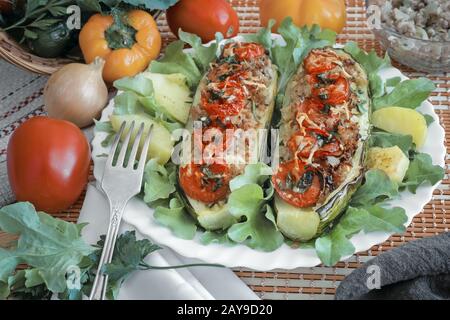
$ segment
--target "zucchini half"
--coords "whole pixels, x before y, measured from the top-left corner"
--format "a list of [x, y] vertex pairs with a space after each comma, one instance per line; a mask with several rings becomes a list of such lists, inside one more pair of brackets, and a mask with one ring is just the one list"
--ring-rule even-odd
[[[227, 205], [227, 198], [217, 203], [209, 204], [193, 199], [185, 193], [179, 182], [179, 172], [177, 172], [177, 186], [179, 195], [187, 210], [196, 220], [200, 226], [206, 230], [212, 231], [217, 230], [224, 230], [228, 228], [232, 225], [237, 222], [236, 218], [230, 214]], [[269, 86], [266, 90], [265, 101], [266, 108], [264, 114], [259, 119], [260, 128], [270, 129], [272, 117], [274, 110], [277, 91], [278, 69], [274, 64], [270, 64], [272, 79]], [[201, 94], [207, 84], [207, 75], [206, 73], [198, 85], [193, 102], [193, 106], [200, 104]], [[192, 134], [194, 127], [194, 120], [191, 113], [186, 127]], [[264, 145], [258, 146], [258, 158], [260, 158], [263, 151], [265, 151], [266, 141], [262, 139]]]
[[[367, 75], [363, 68], [349, 55], [342, 50], [333, 49], [338, 56], [345, 60], [349, 59], [352, 61], [353, 75], [350, 88], [357, 96], [359, 102], [358, 106], [359, 114], [357, 113], [360, 139], [357, 143], [357, 147], [351, 160], [351, 168], [344, 181], [321, 201], [314, 206], [309, 208], [300, 208], [293, 206], [285, 201], [275, 193], [274, 206], [277, 217], [277, 224], [281, 232], [290, 239], [298, 241], [307, 241], [321, 235], [346, 209], [353, 194], [360, 185], [364, 176], [370, 130], [369, 113], [370, 115], [370, 100], [369, 84]], [[295, 87], [299, 85], [299, 75], [304, 75], [303, 65], [300, 65], [298, 72], [290, 80], [287, 87], [281, 111], [282, 115], [291, 104], [296, 102], [299, 98], [298, 94], [295, 94]]]

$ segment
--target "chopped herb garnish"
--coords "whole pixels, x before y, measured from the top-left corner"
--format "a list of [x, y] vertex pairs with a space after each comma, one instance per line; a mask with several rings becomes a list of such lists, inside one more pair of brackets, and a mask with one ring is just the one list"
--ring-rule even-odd
[[328, 98], [329, 98], [327, 93], [321, 93], [317, 96], [322, 100], [328, 100]]

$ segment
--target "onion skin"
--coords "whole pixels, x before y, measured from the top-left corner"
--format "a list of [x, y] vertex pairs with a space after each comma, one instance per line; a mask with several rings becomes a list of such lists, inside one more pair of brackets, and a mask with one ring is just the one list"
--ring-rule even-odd
[[44, 108], [48, 115], [53, 118], [70, 121], [81, 128], [91, 125], [94, 119], [99, 117], [108, 100], [108, 89], [102, 78], [103, 67], [105, 62], [102, 58], [97, 58], [89, 65], [77, 63], [68, 64], [52, 74], [47, 83], [44, 90]]

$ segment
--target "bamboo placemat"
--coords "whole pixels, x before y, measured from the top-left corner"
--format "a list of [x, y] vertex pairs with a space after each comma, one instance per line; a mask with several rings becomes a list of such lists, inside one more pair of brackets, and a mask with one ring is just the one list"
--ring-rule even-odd
[[[236, 274], [256, 292], [262, 299], [332, 299], [337, 287], [344, 277], [362, 264], [380, 253], [402, 245], [411, 240], [432, 236], [448, 231], [450, 224], [450, 181], [448, 177], [448, 168], [449, 160], [447, 156], [446, 163], [446, 178], [435, 192], [432, 200], [414, 220], [405, 233], [400, 235], [394, 235], [382, 244], [373, 247], [367, 251], [356, 254], [346, 261], [339, 263], [334, 267], [328, 267], [320, 266], [312, 268], [299, 268], [291, 271], [277, 270], [270, 272], [260, 272], [242, 268], [235, 269]], [[340, 42], [354, 41], [367, 50], [376, 49], [379, 54], [383, 53], [381, 47], [365, 24], [365, 0], [347, 0], [347, 26], [339, 37]], [[446, 131], [446, 137], [450, 136], [450, 74], [446, 73], [430, 75], [413, 71], [402, 66], [396, 65], [409, 77], [425, 76], [434, 81], [438, 88], [434, 93], [431, 100], [440, 119], [441, 124]], [[232, 0], [232, 4], [239, 14], [241, 26], [241, 33], [255, 32], [259, 27], [258, 0]], [[69, 221], [76, 221], [84, 199], [84, 193], [71, 209], [57, 215], [59, 217]], [[163, 15], [158, 22], [161, 32], [166, 44], [175, 39], [168, 28]]]

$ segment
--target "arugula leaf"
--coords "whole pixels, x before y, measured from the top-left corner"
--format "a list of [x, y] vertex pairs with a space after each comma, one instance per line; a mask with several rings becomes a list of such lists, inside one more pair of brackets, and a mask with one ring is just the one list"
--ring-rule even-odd
[[206, 72], [209, 67], [210, 63], [216, 59], [218, 50], [218, 46], [219, 42], [224, 38], [220, 33], [216, 33], [216, 41], [207, 46], [202, 45], [202, 42], [200, 37], [194, 34], [185, 32], [180, 29], [179, 32], [179, 39], [190, 45], [193, 49], [192, 57], [196, 63], [199, 67], [202, 74]]
[[353, 207], [349, 207], [337, 225], [331, 231], [331, 232], [316, 239], [315, 244], [316, 251], [322, 262], [327, 266], [333, 266], [344, 257], [353, 254], [355, 249], [349, 238], [362, 230], [367, 233], [376, 231], [393, 232], [405, 232], [405, 227], [404, 225], [407, 221], [407, 217], [403, 208], [396, 207], [392, 208], [384, 208], [378, 205], [373, 206]]
[[342, 257], [351, 255], [356, 251], [353, 245], [347, 237], [346, 230], [344, 229], [338, 224], [333, 229], [330, 233], [315, 240], [315, 246], [316, 252], [323, 264], [327, 266], [332, 266], [336, 264]]
[[370, 138], [370, 147], [379, 147], [386, 148], [390, 147], [397, 146], [408, 156], [409, 155], [409, 151], [412, 147], [413, 143], [412, 136], [386, 132], [382, 131], [373, 131]]
[[186, 76], [189, 85], [192, 89], [196, 87], [201, 79], [202, 74], [194, 60], [191, 55], [183, 51], [184, 45], [183, 41], [179, 40], [171, 43], [167, 46], [164, 56], [158, 61], [153, 61], [150, 65], [149, 69], [151, 72], [167, 74], [177, 73], [181, 73]]
[[414, 79], [402, 81], [394, 88], [392, 92], [381, 97], [378, 97], [373, 100], [374, 104], [373, 105], [375, 110], [390, 106], [395, 106], [414, 109], [420, 106], [429, 96], [436, 88], [433, 82], [426, 78], [417, 78], [419, 79]]
[[245, 185], [250, 184], [255, 184], [262, 185], [266, 181], [267, 181], [272, 174], [272, 168], [263, 163], [259, 163], [255, 164], [250, 164], [245, 167], [244, 173], [234, 178], [230, 182], [230, 190], [232, 191], [236, 190]]
[[388, 176], [383, 171], [376, 169], [372, 169], [367, 171], [365, 175], [365, 181], [363, 185], [357, 189], [351, 200], [351, 205], [355, 206], [362, 205], [370, 205], [374, 204], [382, 199], [388, 198], [392, 198], [398, 194], [398, 185], [390, 180]]
[[247, 184], [232, 192], [229, 197], [228, 204], [229, 210], [232, 215], [238, 219], [245, 217], [245, 221], [232, 225], [228, 230], [228, 237], [232, 240], [239, 243], [244, 243], [254, 249], [265, 251], [271, 251], [275, 250], [283, 244], [283, 236], [277, 229], [272, 209], [267, 203], [272, 194], [265, 196], [262, 188], [256, 184]]
[[432, 186], [444, 178], [445, 170], [441, 167], [437, 165], [432, 165], [432, 160], [430, 155], [423, 153], [416, 153], [406, 173], [404, 181], [401, 186], [407, 186], [408, 190], [412, 192], [412, 193], [416, 193], [417, 188], [424, 182], [429, 182]]
[[32, 204], [26, 202], [22, 202], [3, 207], [0, 211], [0, 229], [6, 232], [20, 235], [17, 246], [14, 250], [0, 250], [0, 281], [5, 282], [17, 265], [23, 263], [35, 268], [47, 287], [53, 292], [63, 292], [66, 287], [66, 272], [70, 266], [76, 266], [84, 256], [93, 252], [94, 248], [88, 245], [82, 240], [80, 235], [81, 227], [77, 227], [75, 224], [56, 219], [42, 212], [36, 212]]
[[173, 164], [169, 163], [164, 166], [160, 165], [155, 159], [151, 159], [146, 165], [144, 172], [144, 202], [151, 204], [157, 200], [164, 199], [168, 199], [172, 193], [174, 193], [176, 189], [175, 187], [176, 179], [176, 169]]
[[176, 236], [186, 240], [190, 240], [194, 238], [197, 230], [197, 226], [193, 218], [186, 212], [184, 207], [181, 203], [177, 198], [170, 199], [169, 208], [159, 206], [155, 209], [154, 216], [155, 220], [161, 224], [169, 228]]
[[407, 217], [404, 209], [399, 207], [389, 208], [384, 208], [377, 205], [372, 206], [355, 208], [357, 207], [349, 207], [339, 223], [342, 228], [346, 230], [346, 235], [349, 236], [362, 230], [367, 233], [378, 231], [382, 231], [396, 233], [405, 232], [405, 227], [404, 225], [407, 221]]

